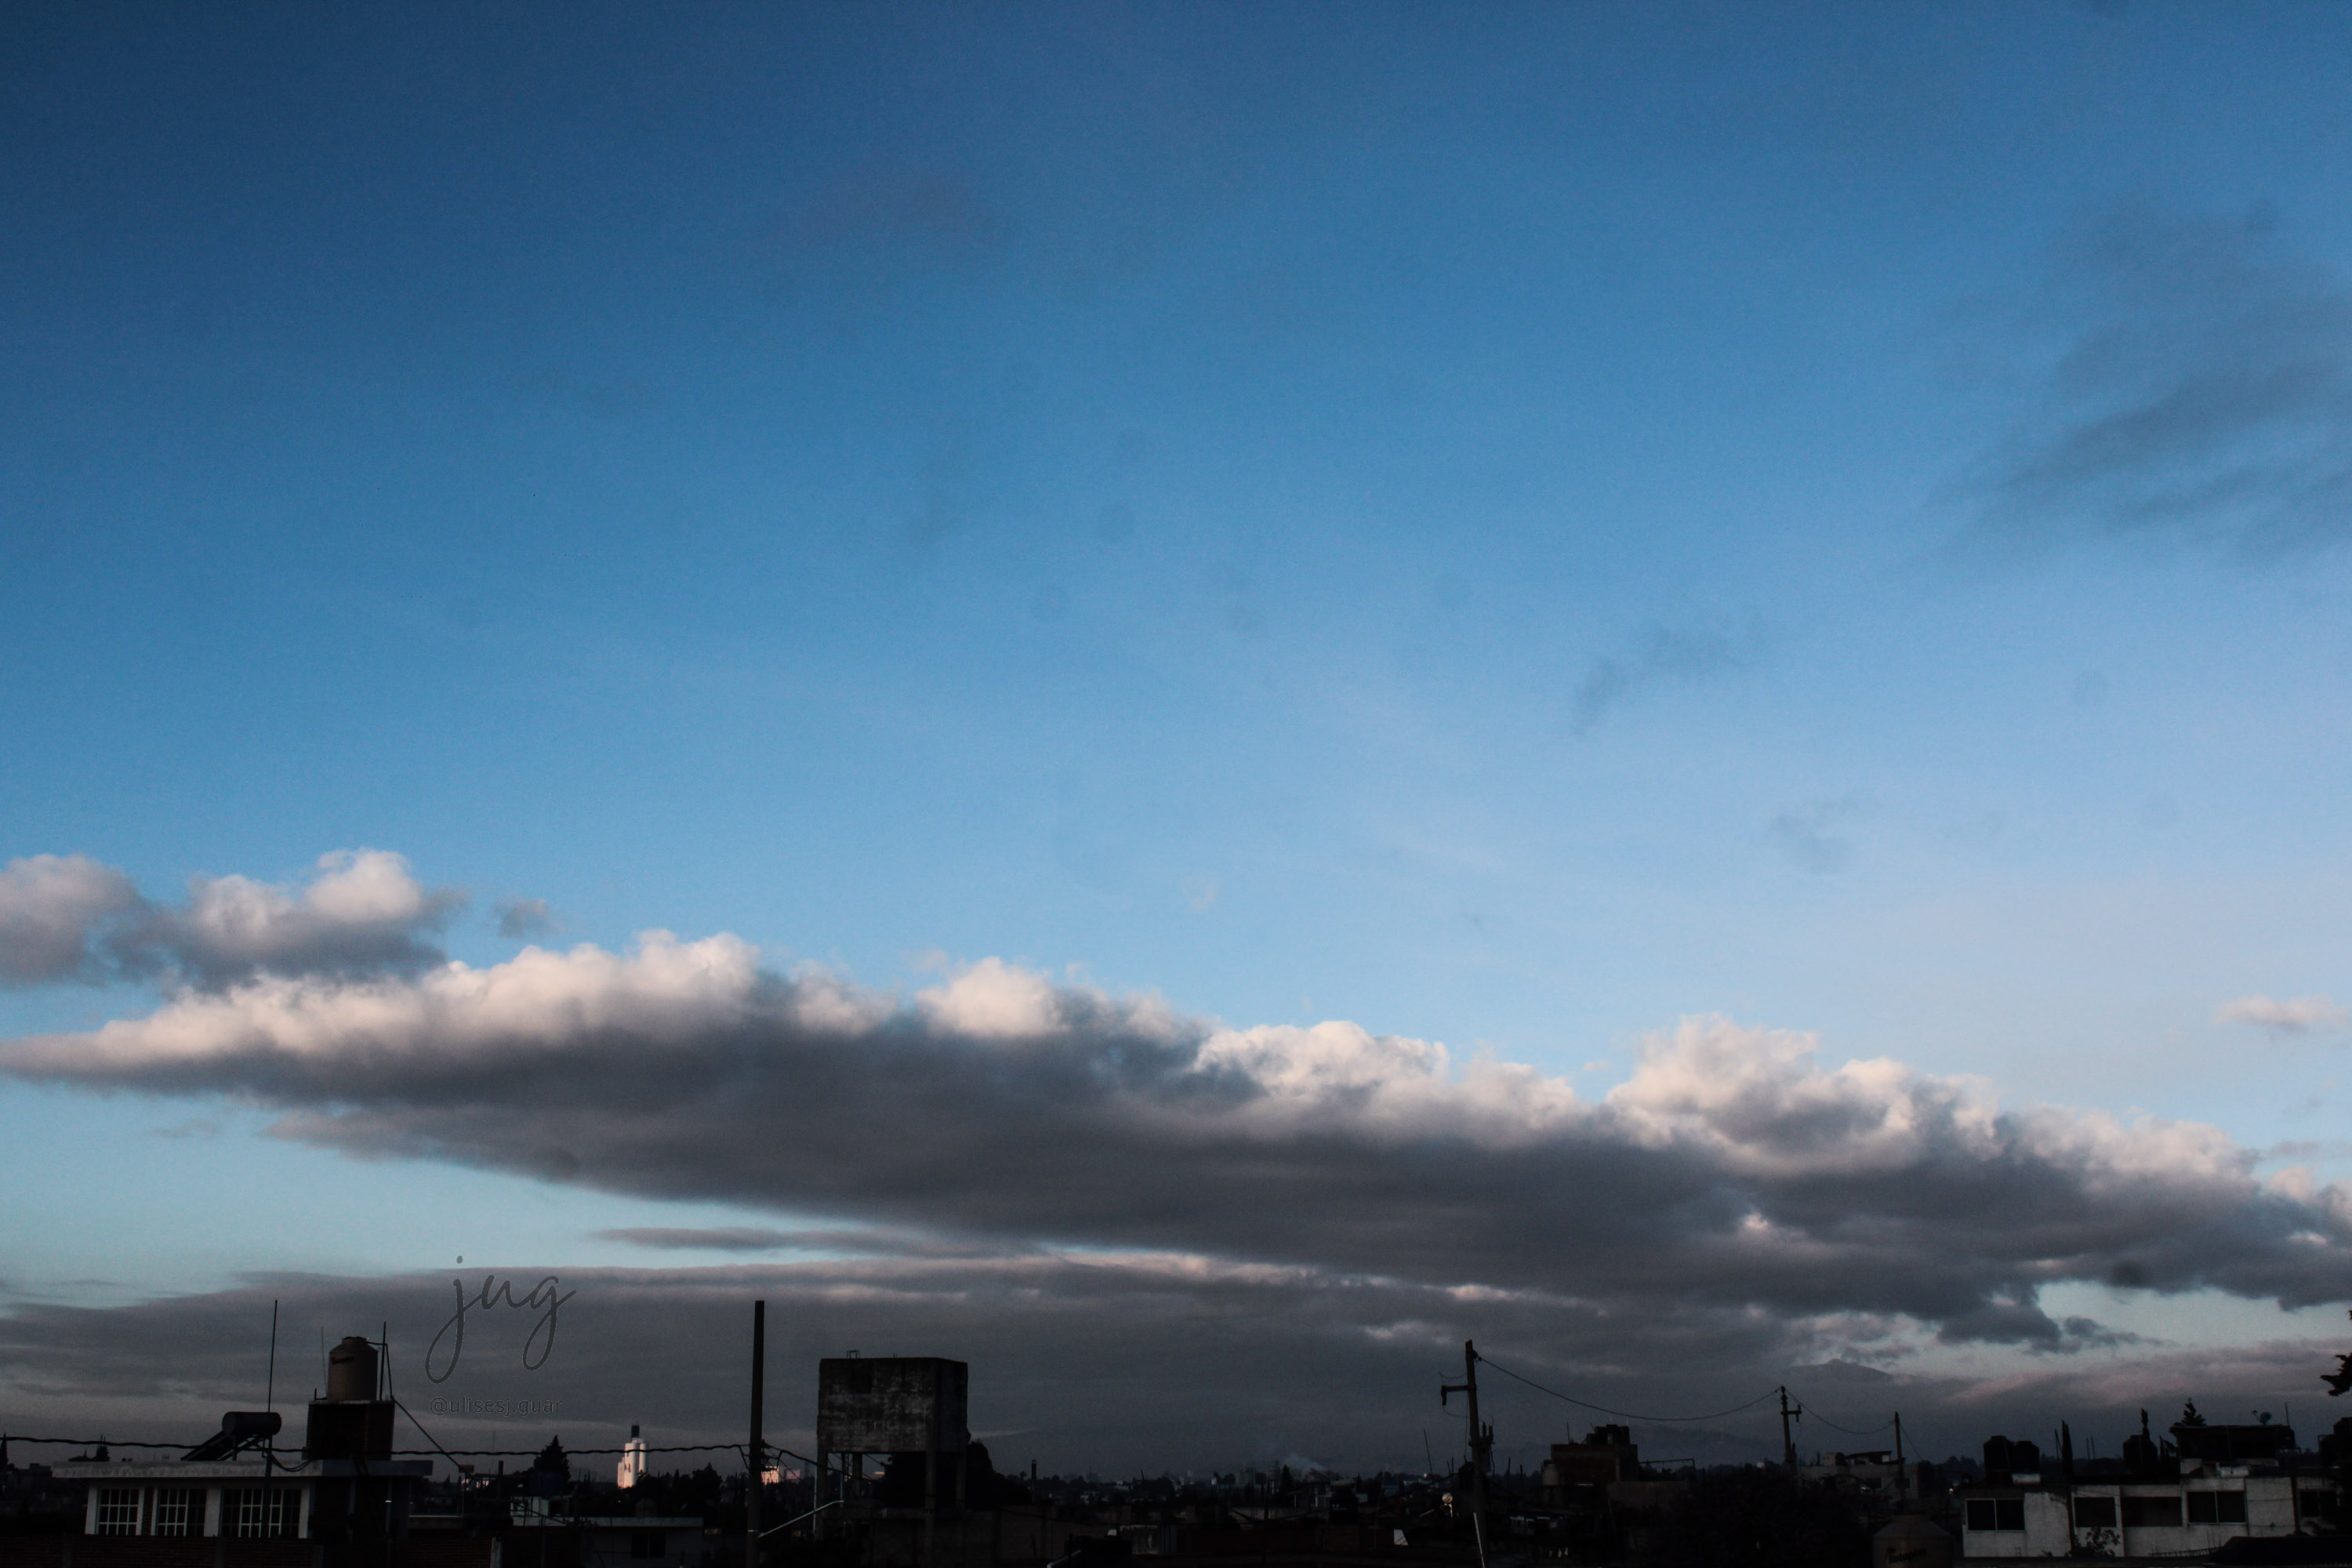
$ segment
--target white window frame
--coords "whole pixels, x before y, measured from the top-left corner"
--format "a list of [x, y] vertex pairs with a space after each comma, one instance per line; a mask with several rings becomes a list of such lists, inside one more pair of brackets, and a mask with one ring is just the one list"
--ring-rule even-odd
[[[93, 1507], [91, 1533], [102, 1535], [136, 1535], [141, 1533], [144, 1512], [144, 1489], [133, 1487], [101, 1487], [93, 1489]], [[122, 1518], [121, 1510], [128, 1507], [129, 1519]]]
[[[185, 1537], [202, 1534], [203, 1510], [202, 1493], [198, 1489], [182, 1488], [154, 1488], [148, 1533], [158, 1536]], [[170, 1510], [176, 1516], [167, 1521], [166, 1511]]]

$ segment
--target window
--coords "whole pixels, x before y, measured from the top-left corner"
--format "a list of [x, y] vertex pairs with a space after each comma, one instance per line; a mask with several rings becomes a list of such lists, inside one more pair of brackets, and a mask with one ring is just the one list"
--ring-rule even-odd
[[636, 1559], [661, 1559], [666, 1553], [666, 1532], [659, 1530], [638, 1530], [632, 1532], [631, 1544], [631, 1557]]
[[2024, 1528], [2022, 1498], [1973, 1499], [1967, 1502], [1966, 1529], [1971, 1531], [2021, 1531]]
[[[201, 1493], [188, 1489], [161, 1489], [156, 1491], [151, 1532], [159, 1536], [185, 1536], [201, 1531], [202, 1517]], [[197, 1528], [191, 1530], [192, 1512]]]
[[2126, 1528], [2155, 1528], [2178, 1527], [2182, 1523], [2181, 1500], [2178, 1495], [2149, 1497], [2126, 1497], [2121, 1500], [2122, 1524]]
[[232, 1493], [236, 1502], [235, 1532], [239, 1537], [291, 1538], [299, 1532], [301, 1492], [295, 1489], [254, 1489]]
[[142, 1494], [139, 1489], [103, 1488], [98, 1491], [97, 1533], [106, 1535], [131, 1535], [139, 1532]]
[[2187, 1519], [2191, 1524], [2246, 1523], [2245, 1494], [2241, 1490], [2223, 1491], [2190, 1491], [2187, 1497]]
[[2117, 1521], [2116, 1500], [2112, 1498], [2084, 1496], [2076, 1498], [2074, 1502], [2074, 1523], [2078, 1529], [2114, 1529]]

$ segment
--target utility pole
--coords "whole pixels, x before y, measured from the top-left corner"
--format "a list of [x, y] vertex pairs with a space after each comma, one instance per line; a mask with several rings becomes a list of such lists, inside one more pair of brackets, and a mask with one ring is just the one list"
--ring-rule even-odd
[[1895, 1448], [1896, 1474], [1896, 1489], [1898, 1500], [1907, 1499], [1908, 1484], [1900, 1415], [1898, 1411], [1894, 1413], [1894, 1427]]
[[746, 1487], [747, 1540], [744, 1568], [758, 1568], [761, 1542], [761, 1501], [765, 1470], [763, 1432], [764, 1375], [764, 1299], [754, 1301], [752, 1339], [750, 1429], [748, 1451], [749, 1468]]
[[1790, 1425], [1792, 1416], [1801, 1418], [1801, 1403], [1792, 1408], [1787, 1388], [1783, 1385], [1779, 1388], [1780, 1418], [1783, 1431], [1784, 1447], [1784, 1463], [1790, 1474], [1794, 1477], [1797, 1469], [1797, 1461]]
[[1486, 1555], [1484, 1531], [1486, 1498], [1486, 1478], [1492, 1444], [1492, 1431], [1480, 1421], [1475, 1370], [1479, 1359], [1473, 1341], [1465, 1341], [1465, 1383], [1458, 1385], [1441, 1385], [1441, 1405], [1444, 1405], [1451, 1392], [1464, 1392], [1466, 1395], [1470, 1435], [1472, 1505], [1475, 1539], [1481, 1568], [1485, 1568]]

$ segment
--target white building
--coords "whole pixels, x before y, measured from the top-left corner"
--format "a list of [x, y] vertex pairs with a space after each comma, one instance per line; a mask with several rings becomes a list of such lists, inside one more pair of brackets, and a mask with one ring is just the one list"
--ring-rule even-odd
[[616, 1471], [616, 1485], [623, 1489], [630, 1489], [647, 1474], [647, 1446], [641, 1435], [640, 1426], [633, 1423], [629, 1436], [625, 1444]]
[[2142, 1557], [2209, 1552], [2240, 1536], [2280, 1537], [2305, 1532], [2333, 1495], [2307, 1477], [2299, 1489], [2295, 1474], [2273, 1468], [2189, 1461], [2178, 1480], [2128, 1479], [2078, 1481], [2071, 1487], [2033, 1475], [2015, 1475], [2008, 1481], [1961, 1488], [1962, 1553], [1967, 1558]]
[[92, 1535], [308, 1538], [315, 1477], [300, 1476], [257, 1458], [204, 1462], [146, 1460], [68, 1462], [56, 1467], [57, 1477], [88, 1482], [84, 1532]]
[[[319, 1485], [323, 1479], [339, 1499], [352, 1492], [355, 1468], [350, 1461], [313, 1460], [296, 1465], [259, 1458], [235, 1458], [214, 1461], [164, 1460], [70, 1461], [54, 1468], [58, 1478], [87, 1482], [84, 1533], [93, 1535], [312, 1539]], [[370, 1522], [387, 1534], [404, 1526], [408, 1487], [430, 1474], [430, 1461], [367, 1460], [364, 1478], [375, 1483], [381, 1503], [400, 1517]]]

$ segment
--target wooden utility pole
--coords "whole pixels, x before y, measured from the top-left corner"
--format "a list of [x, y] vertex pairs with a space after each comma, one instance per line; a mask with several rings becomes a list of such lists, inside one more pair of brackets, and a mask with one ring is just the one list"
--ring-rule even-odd
[[761, 1542], [761, 1504], [765, 1468], [763, 1433], [764, 1377], [764, 1300], [755, 1300], [752, 1334], [750, 1426], [748, 1452], [749, 1467], [746, 1487], [747, 1534], [745, 1568], [758, 1568]]
[[1792, 1415], [1801, 1416], [1801, 1403], [1792, 1408], [1787, 1388], [1783, 1385], [1779, 1388], [1780, 1418], [1783, 1431], [1784, 1446], [1784, 1463], [1791, 1477], [1797, 1472], [1797, 1461], [1790, 1425]]
[[1465, 1392], [1470, 1432], [1471, 1502], [1475, 1539], [1481, 1568], [1485, 1568], [1486, 1554], [1484, 1531], [1486, 1510], [1486, 1472], [1492, 1447], [1492, 1429], [1483, 1425], [1479, 1414], [1475, 1368], [1479, 1359], [1473, 1341], [1465, 1341], [1465, 1382], [1462, 1384], [1441, 1385], [1441, 1405], [1444, 1405], [1451, 1392]]
[[1896, 1411], [1893, 1418], [1895, 1447], [1896, 1475], [1896, 1489], [1898, 1500], [1906, 1499], [1908, 1494], [1908, 1479], [1902, 1432], [1900, 1412]]

